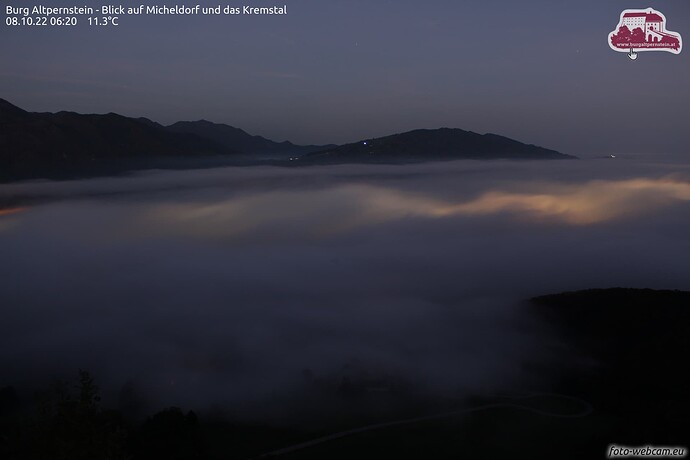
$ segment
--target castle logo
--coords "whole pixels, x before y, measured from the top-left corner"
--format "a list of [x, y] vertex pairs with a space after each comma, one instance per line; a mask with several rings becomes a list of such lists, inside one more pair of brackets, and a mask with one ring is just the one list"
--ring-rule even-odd
[[682, 47], [682, 38], [680, 34], [666, 29], [666, 17], [659, 11], [649, 8], [644, 9], [626, 9], [621, 14], [617, 28], [609, 34], [608, 39], [609, 45], [614, 51], [627, 53], [632, 60], [636, 58], [636, 52], [647, 51], [663, 51], [680, 54]]

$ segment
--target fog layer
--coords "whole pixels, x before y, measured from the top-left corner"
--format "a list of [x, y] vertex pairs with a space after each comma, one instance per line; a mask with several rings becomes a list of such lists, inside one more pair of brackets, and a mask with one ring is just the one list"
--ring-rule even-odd
[[0, 211], [0, 341], [0, 385], [36, 383], [73, 374], [77, 368], [90, 369], [112, 395], [130, 381], [153, 405], [207, 406], [215, 403], [244, 412], [288, 411], [317, 386], [342, 393], [343, 382], [384, 394], [400, 387], [416, 393], [457, 397], [539, 384], [539, 378], [523, 370], [526, 362], [549, 361], [559, 340], [527, 313], [520, 301], [531, 296], [574, 289], [617, 286], [690, 289], [690, 190], [690, 170], [686, 165], [649, 163], [639, 158], [630, 161], [586, 160], [570, 162], [460, 162], [410, 166], [342, 166], [299, 169], [267, 168], [233, 168], [184, 172], [146, 172], [127, 178], [0, 185], [0, 198], [9, 205]]

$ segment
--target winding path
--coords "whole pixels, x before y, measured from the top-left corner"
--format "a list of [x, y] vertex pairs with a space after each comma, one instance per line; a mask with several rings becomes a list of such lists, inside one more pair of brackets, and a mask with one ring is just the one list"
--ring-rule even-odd
[[311, 440], [262, 454], [254, 458], [259, 459], [274, 457], [294, 452], [338, 439], [370, 431], [403, 425], [439, 419], [491, 409], [500, 408], [509, 408], [526, 410], [541, 415], [560, 418], [575, 418], [584, 417], [592, 413], [593, 407], [586, 401], [570, 396], [551, 393], [532, 393], [525, 396], [513, 398], [514, 400], [523, 401], [542, 396], [556, 397], [576, 402], [583, 406], [581, 411], [570, 414], [562, 414], [549, 412], [522, 404], [512, 403], [494, 403], [482, 405], [466, 409], [424, 416], [368, 425], [338, 432]]

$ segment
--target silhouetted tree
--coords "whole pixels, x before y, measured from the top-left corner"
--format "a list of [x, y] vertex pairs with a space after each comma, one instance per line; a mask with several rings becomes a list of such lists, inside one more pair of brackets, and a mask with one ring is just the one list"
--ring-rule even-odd
[[138, 392], [136, 386], [131, 382], [127, 382], [121, 389], [118, 395], [117, 404], [118, 402], [118, 408], [126, 419], [139, 421], [143, 418], [145, 407], [145, 403], [144, 401]]
[[102, 410], [99, 406], [98, 388], [89, 372], [80, 370], [78, 382], [75, 386], [76, 398], [66, 382], [56, 382], [51, 390], [37, 395], [38, 409], [37, 417], [29, 422], [20, 432], [16, 453], [16, 459], [37, 460], [117, 460], [126, 458], [125, 452], [126, 430], [118, 412]]
[[178, 407], [172, 407], [157, 413], [148, 419], [134, 437], [131, 448], [135, 459], [148, 460], [190, 460], [206, 458], [200, 436], [197, 416], [190, 410], [186, 415]]

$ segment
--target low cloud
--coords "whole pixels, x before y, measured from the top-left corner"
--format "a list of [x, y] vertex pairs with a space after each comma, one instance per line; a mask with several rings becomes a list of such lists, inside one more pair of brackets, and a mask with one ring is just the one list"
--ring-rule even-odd
[[82, 368], [92, 369], [110, 395], [130, 381], [155, 405], [176, 404], [197, 407], [219, 404], [249, 413], [279, 412], [307, 397], [315, 381], [337, 393], [344, 377], [384, 392], [397, 385], [428, 395], [463, 396], [530, 384], [532, 376], [523, 372], [524, 362], [550, 359], [556, 339], [521, 308], [520, 301], [530, 296], [570, 289], [617, 286], [690, 289], [687, 262], [678, 255], [690, 252], [690, 182], [680, 166], [631, 164], [613, 168], [608, 161], [556, 163], [464, 162], [418, 166], [344, 166], [301, 169], [239, 168], [185, 172], [154, 172], [121, 179], [14, 184], [0, 187], [2, 197], [10, 196], [26, 209], [0, 214], [0, 302], [2, 309], [0, 365], [4, 371], [0, 385], [38, 382]]

